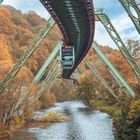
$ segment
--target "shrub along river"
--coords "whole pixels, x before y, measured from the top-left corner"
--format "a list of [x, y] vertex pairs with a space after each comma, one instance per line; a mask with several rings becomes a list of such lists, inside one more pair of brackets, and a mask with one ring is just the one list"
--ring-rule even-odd
[[57, 103], [52, 107], [48, 109], [41, 110], [37, 112], [35, 112], [35, 117], [39, 115], [42, 115], [47, 112], [60, 112], [64, 114], [69, 116], [71, 119], [71, 121], [60, 123], [53, 123], [49, 126], [48, 127], [48, 123], [41, 123], [34, 125], [30, 125], [19, 130], [15, 133], [13, 134], [12, 139], [13, 140], [114, 140], [114, 137], [112, 129], [112, 120], [109, 116], [108, 114], [97, 111], [93, 111], [91, 110], [81, 102], [75, 101], [69, 101], [67, 102]]

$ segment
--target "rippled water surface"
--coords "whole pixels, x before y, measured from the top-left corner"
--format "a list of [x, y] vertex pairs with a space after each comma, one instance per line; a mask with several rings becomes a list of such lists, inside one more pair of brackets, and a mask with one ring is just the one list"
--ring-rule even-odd
[[45, 110], [41, 110], [35, 113], [35, 116], [43, 114], [49, 111], [53, 111], [62, 112], [72, 118], [72, 121], [64, 123], [54, 123], [49, 127], [48, 128], [46, 123], [40, 124], [30, 127], [25, 128], [20, 130], [14, 134], [13, 135], [12, 140], [114, 140], [114, 138], [112, 130], [112, 121], [110, 117], [105, 113], [104, 113], [97, 111], [92, 111], [87, 108], [83, 103], [74, 101], [70, 101], [70, 102], [57, 103], [54, 107], [52, 107], [49, 109]]

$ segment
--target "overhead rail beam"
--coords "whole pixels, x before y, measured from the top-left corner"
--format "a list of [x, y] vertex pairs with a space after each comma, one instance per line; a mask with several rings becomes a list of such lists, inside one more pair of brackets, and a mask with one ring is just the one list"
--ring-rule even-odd
[[92, 46], [93, 49], [95, 50], [99, 57], [105, 65], [109, 70], [112, 75], [122, 89], [123, 89], [127, 96], [131, 97], [135, 97], [135, 92], [133, 90], [124, 79], [120, 74], [111, 63], [103, 53], [100, 49], [99, 45], [95, 42], [94, 42]]
[[139, 82], [140, 80], [140, 69], [139, 67], [133, 58], [125, 45], [119, 35], [114, 27], [111, 22], [107, 15], [102, 11], [104, 10], [99, 10], [97, 11], [96, 12], [96, 18], [98, 22], [98, 19], [102, 23], [109, 34], [110, 36], [113, 40], [117, 46], [120, 50], [123, 55], [128, 63], [130, 65], [138, 80]]
[[103, 82], [102, 83], [105, 87], [111, 94], [111, 95], [117, 99], [118, 98], [113, 90], [108, 84], [106, 81], [101, 75], [95, 67], [96, 66], [91, 65], [89, 61], [87, 60], [89, 59], [84, 59], [85, 64], [87, 65], [92, 72], [99, 80], [99, 81]]
[[1, 95], [3, 91], [8, 84], [15, 76], [22, 67], [27, 61], [31, 56], [33, 53], [39, 46], [43, 40], [48, 34], [49, 32], [55, 24], [54, 20], [51, 18], [50, 18], [45, 25], [39, 32], [36, 36], [32, 43], [25, 51], [21, 56], [13, 68], [7, 76], [0, 86], [0, 93]]
[[54, 19], [55, 20], [63, 35], [64, 46], [74, 46], [75, 57], [75, 61], [74, 65], [72, 69], [67, 69], [63, 68], [62, 75], [63, 78], [69, 79], [71, 75], [80, 63], [87, 53], [91, 46], [93, 40], [95, 25], [94, 15], [93, 2], [92, 0], [40, 0], [40, 1], [48, 11]]
[[[131, 19], [135, 26], [139, 34], [140, 34], [140, 10], [137, 3], [136, 4], [135, 0], [119, 0], [122, 5], [126, 11], [128, 15]], [[135, 10], [135, 14], [134, 12]]]

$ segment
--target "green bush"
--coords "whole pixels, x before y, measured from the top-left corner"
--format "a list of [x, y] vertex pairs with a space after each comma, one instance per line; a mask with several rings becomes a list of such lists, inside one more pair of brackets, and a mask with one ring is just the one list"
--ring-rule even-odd
[[108, 105], [108, 103], [106, 101], [102, 100], [91, 100], [90, 102], [90, 106], [95, 109], [105, 112], [109, 114], [114, 118], [119, 117], [121, 114], [121, 108], [117, 106], [113, 105], [115, 106], [111, 105], [113, 106]]

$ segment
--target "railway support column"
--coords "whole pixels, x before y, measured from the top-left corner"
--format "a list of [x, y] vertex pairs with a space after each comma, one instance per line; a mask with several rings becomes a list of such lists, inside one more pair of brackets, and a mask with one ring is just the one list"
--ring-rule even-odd
[[104, 26], [107, 31], [112, 39], [120, 50], [126, 60], [131, 67], [139, 82], [140, 82], [140, 69], [139, 67], [133, 58], [125, 45], [119, 35], [114, 27], [111, 22], [107, 15], [102, 11], [104, 10], [100, 10], [96, 11], [96, 19], [97, 21], [101, 21], [101, 22]]
[[0, 0], [0, 5], [3, 1], [4, 0]]
[[5, 79], [0, 86], [0, 93], [1, 95], [3, 91], [11, 80], [13, 79], [18, 72], [27, 61], [31, 56], [33, 53], [39, 46], [43, 40], [48, 34], [51, 29], [52, 29], [55, 24], [54, 20], [51, 18], [50, 18], [45, 25], [39, 32], [36, 36], [32, 43], [25, 51], [21, 56], [13, 68], [8, 75], [7, 75]]
[[114, 97], [117, 99], [117, 97], [113, 90], [112, 89], [108, 84], [106, 81], [101, 75], [95, 67], [96, 66], [91, 65], [89, 61], [87, 59], [83, 60], [85, 61], [85, 63], [96, 77], [100, 80], [105, 87], [112, 95]]
[[127, 96], [131, 97], [135, 97], [135, 92], [133, 90], [124, 79], [120, 74], [111, 63], [99, 48], [100, 48], [98, 44], [95, 42], [94, 42], [92, 46], [93, 49], [95, 50], [99, 57], [105, 65], [112, 75], [122, 89], [123, 89]]
[[[56, 57], [60, 47], [59, 45], [62, 43], [59, 43], [55, 48], [49, 57], [39, 71], [32, 82], [33, 83], [34, 83], [39, 86], [39, 90], [43, 87], [45, 82], [41, 83], [40, 82], [40, 81], [42, 77], [45, 73], [45, 72], [48, 68], [54, 59]], [[22, 95], [20, 97], [16, 104], [13, 108], [12, 113], [16, 110], [19, 109], [26, 100], [30, 95], [31, 92], [28, 88], [27, 91]], [[47, 81], [47, 85], [48, 84], [47, 77], [49, 81], [50, 78], [49, 77], [50, 73], [48, 73], [48, 74], [44, 81]], [[51, 67], [51, 71], [53, 70]], [[52, 76], [51, 79], [53, 78]]]
[[37, 96], [33, 101], [33, 103], [39, 99], [44, 93], [46, 89], [50, 87], [51, 83], [58, 75], [60, 71], [60, 65], [58, 61], [56, 59], [56, 62], [49, 72], [45, 79], [41, 84], [39, 88], [39, 91], [37, 92]]
[[47, 60], [43, 65], [37, 74], [34, 79], [34, 83], [37, 83], [35, 84], [39, 83], [39, 82], [44, 74], [46, 70], [50, 64], [54, 59], [57, 55], [59, 51], [62, 44], [62, 42], [60, 42], [60, 44], [59, 42], [55, 48], [54, 48], [53, 52], [52, 52]]
[[90, 78], [91, 77], [87, 75], [85, 70], [81, 67], [77, 69], [79, 70], [78, 71], [80, 74], [85, 73], [86, 77], [90, 82], [96, 89], [98, 92], [99, 90], [99, 92], [102, 97], [106, 97], [105, 96], [103, 92], [99, 87], [96, 81]]
[[[123, 6], [126, 11], [128, 15], [131, 19], [133, 23], [134, 24], [136, 29], [137, 29], [137, 30], [140, 35], [140, 7], [139, 9], [137, 2], [136, 4], [135, 0], [119, 0], [122, 6]], [[134, 10], [135, 12], [136, 13], [133, 12]]]
[[[39, 86], [38, 84], [39, 88], [39, 89], [37, 93], [37, 97], [34, 99], [31, 98], [30, 101], [31, 99], [31, 104], [35, 103], [35, 101], [37, 101], [44, 93], [46, 89], [47, 88], [49, 87], [51, 82], [55, 79], [58, 74], [60, 69], [59, 67], [55, 65], [56, 67], [57, 68], [53, 67], [55, 69], [51, 69], [51, 70], [47, 76], [46, 76], [45, 80], [41, 83], [40, 84]], [[10, 113], [11, 115], [12, 116], [15, 111], [19, 110], [30, 95], [31, 91], [29, 90], [28, 90], [24, 93], [26, 94], [23, 94], [17, 102], [15, 106], [13, 108]]]

